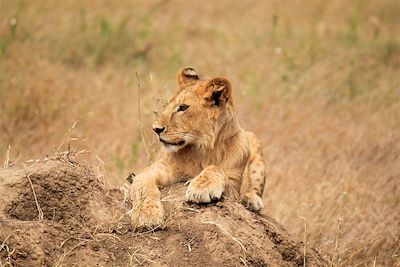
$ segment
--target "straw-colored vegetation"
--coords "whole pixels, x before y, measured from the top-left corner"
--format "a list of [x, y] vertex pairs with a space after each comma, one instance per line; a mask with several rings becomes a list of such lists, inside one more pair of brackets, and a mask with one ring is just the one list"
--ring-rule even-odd
[[[113, 185], [122, 183], [130, 171], [139, 171], [154, 156], [158, 146], [150, 127], [155, 111], [160, 109], [167, 96], [176, 89], [175, 72], [182, 66], [192, 66], [207, 76], [225, 75], [232, 80], [237, 111], [244, 127], [255, 132], [263, 140], [265, 159], [269, 167], [267, 190], [265, 195], [266, 211], [300, 239], [304, 239], [306, 224], [307, 244], [329, 253], [333, 266], [394, 266], [399, 263], [400, 207], [400, 6], [399, 0], [366, 1], [183, 1], [10, 1], [0, 0], [0, 160], [6, 160], [8, 148], [11, 144], [11, 159], [24, 161], [68, 148], [88, 151], [87, 159], [106, 169], [105, 181]], [[138, 90], [136, 72], [140, 80], [140, 94]]]

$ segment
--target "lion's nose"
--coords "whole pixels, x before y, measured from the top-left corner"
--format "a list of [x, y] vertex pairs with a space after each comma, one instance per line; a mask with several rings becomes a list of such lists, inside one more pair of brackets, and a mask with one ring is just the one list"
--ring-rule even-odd
[[162, 127], [153, 127], [153, 131], [159, 135], [159, 133], [160, 135], [163, 131], [164, 133], [165, 127], [160, 128]]

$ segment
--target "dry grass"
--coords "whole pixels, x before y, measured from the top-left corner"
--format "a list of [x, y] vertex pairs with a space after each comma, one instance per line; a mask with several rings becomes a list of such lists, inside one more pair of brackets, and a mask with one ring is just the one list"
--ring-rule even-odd
[[12, 255], [14, 254], [15, 250], [16, 249], [10, 249], [7, 244], [8, 238], [11, 236], [7, 236], [2, 242], [0, 246], [0, 252], [4, 250], [6, 252], [6, 256], [4, 260], [0, 260], [0, 265], [1, 267], [12, 266]]
[[[87, 158], [97, 164], [96, 157], [104, 160], [107, 176], [114, 185], [120, 184], [131, 170], [137, 171], [150, 162], [141, 137], [148, 142], [149, 153], [153, 157], [158, 145], [149, 129], [154, 116], [152, 111], [159, 110], [165, 97], [175, 89], [175, 72], [182, 66], [192, 65], [206, 75], [224, 75], [233, 79], [238, 113], [245, 127], [255, 132], [263, 140], [265, 159], [270, 167], [266, 196], [267, 211], [300, 239], [330, 254], [333, 266], [394, 266], [399, 263], [400, 209], [400, 34], [400, 3], [396, 0], [370, 1], [220, 1], [216, 2], [144, 1], [0, 1], [0, 161], [8, 163], [16, 158], [27, 159], [53, 152], [67, 132], [72, 149], [94, 151], [96, 156]], [[141, 113], [139, 117], [136, 71], [140, 79]], [[307, 224], [307, 238], [303, 230]]]

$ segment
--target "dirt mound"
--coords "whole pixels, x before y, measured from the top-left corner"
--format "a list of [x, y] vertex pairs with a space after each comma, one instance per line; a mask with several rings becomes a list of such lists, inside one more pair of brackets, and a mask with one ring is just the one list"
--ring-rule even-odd
[[161, 266], [239, 266], [303, 266], [305, 253], [307, 266], [326, 266], [327, 262], [314, 250], [310, 248], [304, 249], [304, 245], [290, 237], [287, 232], [272, 219], [260, 216], [247, 210], [240, 204], [227, 200], [204, 206], [186, 204], [183, 200], [185, 185], [179, 184], [163, 189], [163, 202], [167, 212], [167, 218], [163, 230], [136, 233], [130, 224], [128, 213], [131, 206], [123, 190], [106, 190], [88, 167], [77, 162], [52, 160], [26, 168], [8, 168], [0, 171], [0, 266], [9, 264], [13, 266], [124, 266], [140, 265]]

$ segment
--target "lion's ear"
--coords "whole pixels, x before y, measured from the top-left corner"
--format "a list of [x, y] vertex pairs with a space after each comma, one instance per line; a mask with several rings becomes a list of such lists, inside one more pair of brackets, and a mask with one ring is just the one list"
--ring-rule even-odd
[[197, 73], [193, 68], [189, 67], [188, 67], [179, 71], [177, 77], [178, 82], [179, 86], [181, 89], [187, 85], [189, 83], [200, 79]]
[[213, 79], [208, 82], [206, 86], [205, 99], [211, 103], [212, 105], [219, 106], [224, 106], [228, 103], [232, 104], [232, 100], [231, 95], [232, 87], [230, 81], [225, 78], [219, 77]]

